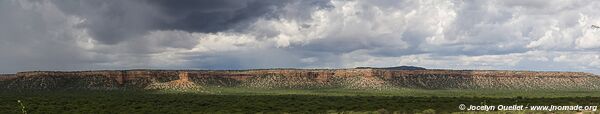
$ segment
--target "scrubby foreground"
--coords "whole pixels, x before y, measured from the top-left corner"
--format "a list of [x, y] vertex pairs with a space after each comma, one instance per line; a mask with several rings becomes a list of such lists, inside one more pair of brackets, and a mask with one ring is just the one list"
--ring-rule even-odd
[[[197, 93], [175, 93], [159, 91], [125, 91], [119, 90], [103, 91], [46, 91], [24, 92], [6, 92], [0, 93], [0, 113], [5, 114], [21, 113], [23, 110], [29, 113], [347, 113], [351, 112], [358, 113], [439, 113], [472, 112], [485, 113], [485, 111], [463, 111], [458, 108], [459, 104], [476, 105], [589, 105], [598, 106], [600, 102], [600, 97], [595, 96], [581, 97], [532, 97], [528, 96], [520, 97], [510, 97], [462, 96], [463, 92], [448, 92], [443, 96], [430, 96], [416, 95], [408, 96], [398, 95], [372, 94], [368, 91], [358, 90], [350, 90], [346, 92], [357, 92], [357, 95], [326, 95], [330, 92], [321, 91], [322, 95], [296, 94], [286, 94], [281, 91], [274, 93], [258, 95], [242, 94], [226, 94], [216, 95]], [[575, 113], [567, 111], [516, 111], [528, 113], [543, 113], [558, 112]], [[22, 101], [24, 109], [16, 100]], [[411, 92], [420, 91], [431, 91], [429, 90], [414, 90]]]
[[338, 88], [355, 89], [372, 89], [381, 90], [395, 88], [440, 89], [568, 89], [582, 89], [595, 90], [600, 89], [600, 77], [594, 74], [578, 72], [543, 72], [521, 71], [498, 71], [476, 70], [436, 70], [414, 69], [409, 70], [388, 68], [359, 68], [355, 69], [275, 69], [253, 70], [134, 70], [112, 71], [83, 71], [65, 72], [45, 71], [21, 72], [11, 76], [0, 76], [0, 89], [30, 89], [51, 90], [76, 89], [99, 90], [130, 89], [155, 90], [169, 89], [198, 90], [209, 87], [234, 87], [276, 89], [281, 88], [304, 89]]

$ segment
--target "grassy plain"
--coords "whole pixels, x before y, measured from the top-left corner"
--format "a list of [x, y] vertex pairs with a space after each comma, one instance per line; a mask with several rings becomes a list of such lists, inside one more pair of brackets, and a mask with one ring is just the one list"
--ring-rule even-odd
[[[269, 89], [247, 88], [222, 88], [213, 87], [195, 91], [170, 90], [150, 91], [126, 90], [89, 90], [33, 91], [21, 91], [3, 90], [0, 94], [0, 114], [22, 113], [22, 108], [16, 100], [21, 100], [26, 108], [27, 113], [285, 113], [395, 113], [460, 113], [459, 104], [476, 105], [591, 105], [598, 106], [600, 102], [600, 91], [580, 90], [465, 90], [458, 89], [446, 90], [402, 89], [376, 90], [344, 89]], [[550, 113], [549, 111], [499, 112], [500, 113]], [[490, 113], [488, 112], [476, 112], [480, 113]]]
[[[420, 89], [398, 88], [394, 88], [382, 90], [368, 89], [345, 89], [337, 88], [301, 89], [273, 89], [251, 88], [238, 88], [234, 87], [228, 88], [211, 87], [209, 88], [205, 88], [201, 91], [189, 91], [188, 93], [208, 94], [225, 95], [308, 95], [331, 96], [402, 96], [425, 97], [482, 97], [505, 98], [517, 97], [538, 98], [542, 97], [545, 98], [570, 97], [600, 97], [600, 90], [582, 90], [584, 89], [576, 90], [538, 90], [526, 89], [522, 90], [508, 89]], [[180, 93], [183, 91], [175, 90], [163, 90], [155, 92], [172, 93]]]

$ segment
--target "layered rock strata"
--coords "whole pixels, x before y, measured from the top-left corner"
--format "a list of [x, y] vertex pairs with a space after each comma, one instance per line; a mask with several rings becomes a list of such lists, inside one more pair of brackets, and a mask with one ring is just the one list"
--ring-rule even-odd
[[410, 70], [363, 68], [356, 69], [269, 69], [247, 70], [115, 70], [93, 71], [72, 71], [68, 72], [52, 71], [40, 71], [20, 72], [14, 75], [0, 75], [0, 88], [7, 89], [201, 89], [205, 87], [238, 87], [261, 88], [334, 88], [371, 89], [402, 88], [445, 89], [503, 88], [510, 89], [600, 89], [600, 77], [594, 74], [579, 72], [549, 72], [515, 71], [471, 70]]

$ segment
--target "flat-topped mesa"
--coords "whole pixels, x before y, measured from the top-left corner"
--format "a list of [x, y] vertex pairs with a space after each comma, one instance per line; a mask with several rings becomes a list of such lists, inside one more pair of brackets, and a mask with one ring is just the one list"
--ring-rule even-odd
[[552, 89], [569, 88], [600, 89], [600, 77], [590, 73], [576, 72], [543, 72], [521, 71], [489, 70], [429, 70], [412, 67], [374, 68], [362, 68], [353, 69], [266, 69], [244, 70], [112, 70], [90, 71], [40, 71], [20, 72], [9, 78], [0, 78], [0, 87], [12, 89], [112, 89], [127, 88], [150, 89], [187, 88], [218, 87], [249, 87], [272, 88], [313, 88], [318, 87], [367, 88], [482, 88], [548, 88]]
[[5, 80], [11, 80], [16, 78], [18, 77], [14, 74], [0, 74], [0, 81]]
[[482, 77], [490, 76], [488, 77], [548, 77], [565, 76], [569, 77], [580, 76], [597, 76], [591, 73], [579, 72], [560, 72], [538, 71], [519, 71], [497, 70], [374, 70], [379, 74], [374, 75], [381, 75], [385, 77], [388, 76], [398, 76], [421, 75], [436, 75], [459, 76]]

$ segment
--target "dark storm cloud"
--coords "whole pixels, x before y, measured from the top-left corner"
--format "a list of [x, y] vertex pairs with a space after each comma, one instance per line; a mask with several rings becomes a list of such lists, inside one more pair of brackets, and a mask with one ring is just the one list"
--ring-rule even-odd
[[244, 23], [268, 14], [278, 7], [280, 7], [290, 0], [182, 0], [178, 1], [168, 0], [151, 0], [152, 4], [157, 5], [168, 17], [160, 22], [159, 29], [172, 29], [183, 30], [191, 32], [216, 32], [228, 29], [233, 26]]
[[80, 24], [80, 27], [88, 29], [90, 35], [92, 35], [95, 40], [105, 44], [115, 44], [129, 38], [135, 38], [144, 34], [156, 26], [155, 23], [163, 17], [153, 5], [143, 1], [137, 0], [53, 0], [52, 2], [63, 12], [69, 15], [73, 15], [85, 19], [84, 23]]
[[158, 29], [174, 30], [184, 30], [190, 32], [217, 32], [229, 29], [233, 27], [249, 24], [258, 18], [277, 18], [278, 9], [291, 3], [299, 3], [304, 6], [317, 7], [324, 6], [328, 4], [327, 0], [305, 0], [301, 1], [287, 0], [149, 0], [146, 2], [158, 7], [165, 17], [158, 22]]
[[236, 26], [242, 26], [256, 18], [261, 17], [265, 17], [274, 10], [292, 0], [99, 0], [55, 0], [54, 3], [65, 13], [79, 16], [88, 20], [81, 26], [89, 29], [90, 33], [96, 40], [106, 44], [114, 44], [129, 38], [136, 38], [153, 30], [179, 30], [191, 32], [200, 32], [204, 33], [211, 32], [217, 32], [229, 29]]

